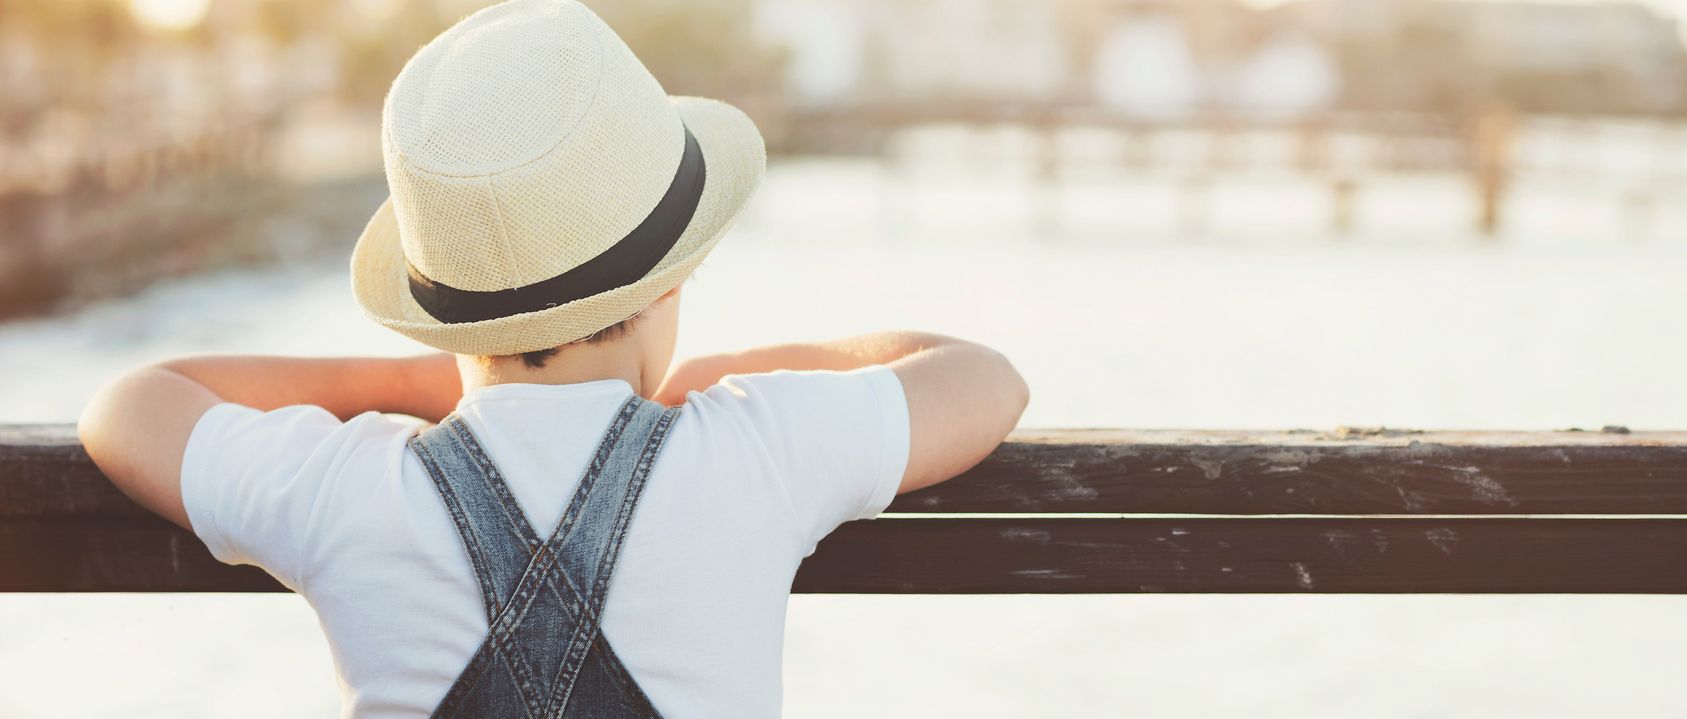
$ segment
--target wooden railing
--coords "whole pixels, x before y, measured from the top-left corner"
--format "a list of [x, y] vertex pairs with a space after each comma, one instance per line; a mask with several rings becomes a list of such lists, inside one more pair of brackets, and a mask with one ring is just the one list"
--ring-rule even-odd
[[[792, 590], [811, 593], [1444, 592], [1511, 593], [1687, 593], [1687, 433], [1567, 432], [1531, 433], [1432, 433], [1364, 431], [1262, 433], [1082, 430], [1017, 433], [979, 467], [947, 483], [898, 497], [880, 518], [840, 526], [801, 567]], [[117, 492], [91, 464], [68, 426], [0, 426], [0, 592], [223, 592], [282, 591], [262, 570], [218, 564], [193, 536], [145, 512]]]

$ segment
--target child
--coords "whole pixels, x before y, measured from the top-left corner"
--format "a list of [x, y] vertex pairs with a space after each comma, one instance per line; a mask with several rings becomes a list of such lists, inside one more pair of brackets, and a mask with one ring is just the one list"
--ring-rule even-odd
[[719, 101], [667, 95], [612, 30], [573, 0], [513, 0], [471, 15], [422, 48], [396, 77], [383, 108], [382, 143], [391, 197], [371, 219], [352, 255], [353, 294], [371, 319], [444, 352], [406, 359], [187, 358], [136, 370], [103, 389], [81, 417], [80, 433], [90, 455], [128, 496], [198, 535], [219, 561], [260, 566], [310, 602], [332, 647], [348, 717], [777, 717], [786, 601], [797, 566], [839, 523], [876, 516], [895, 495], [953, 477], [986, 456], [1015, 425], [1029, 394], [1005, 358], [979, 345], [928, 334], [886, 333], [822, 343], [772, 346], [671, 364], [682, 283], [722, 235], [759, 183], [765, 163], [762, 139], [746, 115]]

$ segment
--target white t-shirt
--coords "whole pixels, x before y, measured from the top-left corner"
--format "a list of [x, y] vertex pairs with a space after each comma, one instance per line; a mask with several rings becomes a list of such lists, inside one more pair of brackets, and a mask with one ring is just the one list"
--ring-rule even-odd
[[[691, 393], [643, 490], [606, 601], [601, 631], [660, 713], [670, 717], [776, 717], [781, 707], [781, 657], [786, 604], [795, 570], [819, 540], [845, 521], [876, 516], [894, 497], [907, 462], [909, 435], [906, 400], [896, 375], [883, 365], [847, 372], [811, 371], [729, 376], [706, 391]], [[405, 441], [426, 424], [412, 418], [368, 412], [343, 423], [318, 406], [292, 406], [266, 412], [228, 402], [211, 408], [195, 426], [183, 459], [182, 494], [194, 531], [221, 562], [258, 565], [307, 599], [320, 617], [340, 678], [346, 717], [418, 717], [430, 714], [486, 636], [486, 618], [465, 551], [436, 489]], [[632, 390], [624, 380], [605, 380], [567, 385], [504, 384], [470, 391], [456, 407], [501, 470], [537, 534], [549, 537], [613, 414]]]

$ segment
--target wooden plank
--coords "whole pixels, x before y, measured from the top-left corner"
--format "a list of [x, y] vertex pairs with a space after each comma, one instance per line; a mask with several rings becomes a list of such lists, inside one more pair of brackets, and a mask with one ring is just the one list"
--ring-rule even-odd
[[96, 518], [7, 518], [0, 522], [0, 592], [257, 592], [288, 591], [263, 571], [254, 567], [224, 565], [214, 559], [197, 537], [159, 518]]
[[794, 592], [821, 593], [1687, 593], [1687, 520], [1645, 519], [1415, 518], [1281, 518], [1121, 519], [885, 518], [847, 524], [823, 541], [797, 574]]
[[[1414, 518], [885, 518], [847, 523], [824, 541], [799, 570], [792, 591], [803, 593], [1247, 593], [1270, 592], [1383, 593], [1687, 593], [1687, 519]], [[218, 564], [194, 537], [158, 519], [16, 519], [0, 523], [0, 592], [248, 592], [285, 590], [258, 569]]]
[[[1687, 433], [1307, 433], [1058, 431], [1020, 433], [966, 477], [896, 499], [890, 511], [933, 513], [938, 517], [888, 517], [845, 525], [803, 565], [794, 589], [807, 592], [1685, 592], [1687, 586], [1687, 518], [1523, 518], [1520, 514], [1687, 515]], [[138, 509], [97, 473], [67, 426], [0, 427], [0, 591], [281, 591], [259, 569], [226, 567], [214, 561], [194, 537]], [[1118, 519], [1050, 516], [943, 517], [960, 512], [1015, 514], [1080, 512], [1193, 514], [1432, 515]]]
[[[1542, 432], [1538, 433], [1286, 432], [1277, 433], [1067, 430], [1017, 433], [976, 469], [954, 480], [896, 498], [889, 512], [1233, 514], [1687, 514], [1687, 433]], [[88, 460], [68, 425], [0, 427], [0, 518], [48, 516], [137, 517], [145, 514], [109, 485]]]
[[116, 489], [93, 464], [79, 442], [72, 425], [0, 425], [0, 522], [19, 517], [148, 517], [150, 513], [136, 505]]
[[1369, 514], [1687, 514], [1687, 433], [1542, 432], [1538, 433], [1290, 432], [1274, 433], [1068, 430], [1018, 433], [975, 469], [949, 482], [898, 497], [887, 511], [894, 512], [1216, 514], [1225, 515], [1310, 514], [1364, 515]]

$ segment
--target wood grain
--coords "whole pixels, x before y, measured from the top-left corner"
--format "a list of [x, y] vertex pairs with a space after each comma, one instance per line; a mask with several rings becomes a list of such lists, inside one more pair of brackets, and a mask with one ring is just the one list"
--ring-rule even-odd
[[[1071, 430], [1018, 433], [977, 468], [950, 482], [898, 497], [881, 519], [848, 523], [823, 541], [797, 574], [793, 591], [831, 593], [1361, 592], [1476, 592], [1687, 593], [1687, 433], [1549, 432], [1538, 433], [1298, 432], [1206, 432]], [[194, 536], [146, 513], [113, 488], [89, 461], [68, 426], [0, 426], [0, 591], [75, 592], [148, 591], [286, 591], [260, 569], [218, 564]]]

